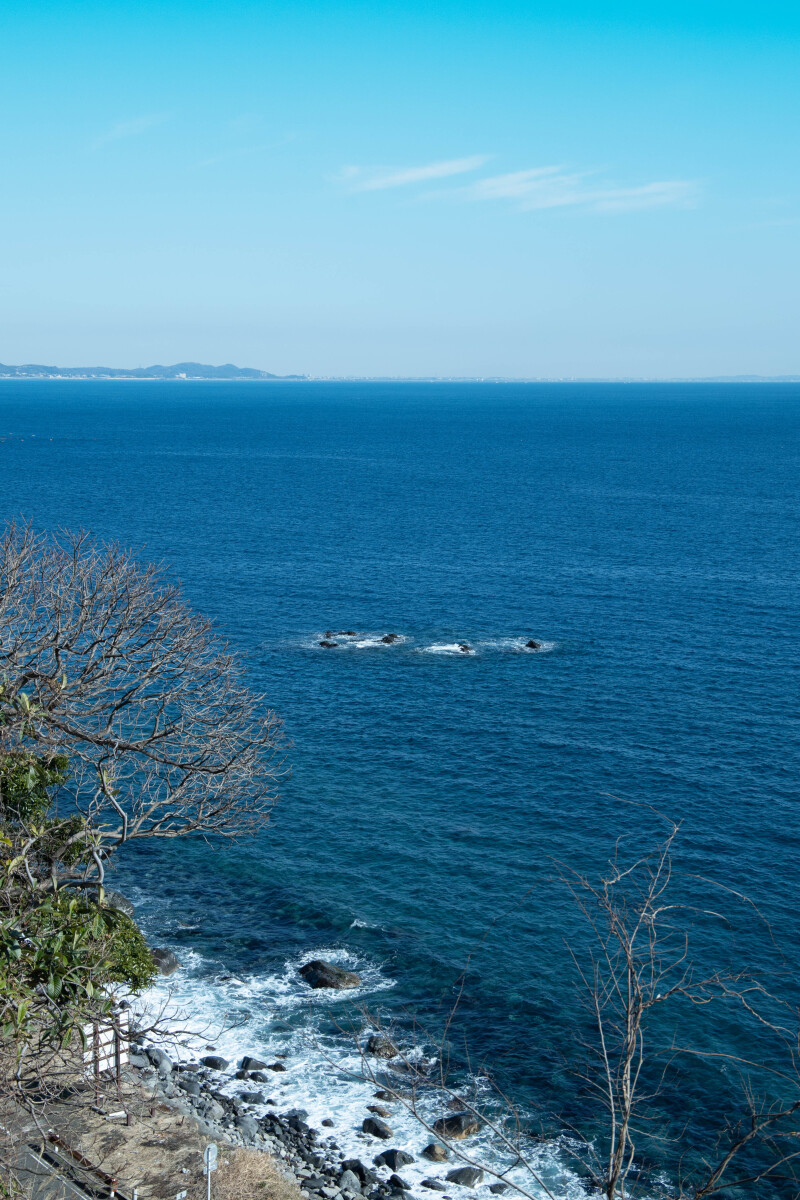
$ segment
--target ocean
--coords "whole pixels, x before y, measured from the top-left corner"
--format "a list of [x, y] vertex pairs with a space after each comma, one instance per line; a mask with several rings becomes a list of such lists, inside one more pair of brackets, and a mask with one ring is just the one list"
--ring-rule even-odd
[[[333, 1116], [340, 1145], [353, 1147], [371, 1088], [358, 1079], [358, 1058], [346, 1032], [364, 1008], [431, 1055], [466, 968], [463, 994], [449, 1032], [454, 1079], [462, 1087], [484, 1067], [534, 1125], [546, 1113], [536, 1155], [558, 1195], [583, 1195], [579, 1169], [566, 1163], [562, 1118], [592, 1129], [593, 1111], [573, 1078], [580, 1037], [589, 1031], [569, 948], [584, 962], [592, 944], [585, 922], [560, 877], [570, 868], [597, 877], [621, 836], [631, 851], [656, 842], [665, 827], [646, 804], [683, 823], [675, 855], [685, 898], [720, 910], [719, 884], [729, 889], [719, 923], [695, 921], [697, 956], [763, 971], [795, 1001], [798, 957], [797, 655], [800, 488], [800, 387], [789, 384], [490, 384], [3, 381], [0, 385], [0, 495], [4, 517], [23, 516], [38, 528], [83, 527], [172, 566], [192, 606], [207, 614], [247, 661], [251, 683], [285, 719], [290, 768], [269, 827], [254, 841], [223, 849], [192, 842], [132, 845], [121, 858], [113, 883], [132, 898], [149, 938], [176, 951], [185, 968], [171, 979], [172, 996], [225, 1052], [289, 1055], [272, 1094], [280, 1106], [302, 1105], [312, 1122]], [[707, 1122], [735, 1087], [730, 1075], [699, 1073], [660, 1106], [664, 1122]], [[363, 975], [357, 994], [308, 993], [295, 969], [309, 957], [330, 957]], [[736, 1028], [707, 1029], [700, 1014], [683, 1013], [689, 1036], [738, 1040]], [[670, 1178], [674, 1150], [649, 1147], [650, 1160]], [[397, 1132], [412, 1149], [425, 1143], [410, 1118]], [[327, 630], [355, 630], [332, 649], [319, 646]], [[762, 915], [735, 898], [745, 892]]]

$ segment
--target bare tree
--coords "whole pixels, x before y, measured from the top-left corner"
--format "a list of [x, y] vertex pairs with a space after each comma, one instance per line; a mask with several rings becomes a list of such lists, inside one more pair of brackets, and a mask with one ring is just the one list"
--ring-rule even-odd
[[[770, 928], [748, 899], [726, 887], [675, 870], [673, 855], [681, 825], [668, 820], [666, 834], [639, 853], [625, 854], [628, 841], [641, 841], [650, 818], [665, 819], [648, 805], [638, 805], [627, 839], [619, 839], [607, 867], [597, 877], [560, 865], [557, 878], [569, 888], [591, 932], [589, 942], [570, 940], [567, 947], [587, 1020], [569, 1032], [575, 1049], [569, 1066], [581, 1092], [568, 1117], [562, 1112], [539, 1113], [552, 1133], [548, 1165], [539, 1158], [544, 1138], [531, 1113], [525, 1119], [482, 1064], [470, 1064], [468, 1051], [455, 1057], [450, 1047], [465, 986], [466, 970], [455, 984], [455, 1001], [438, 1036], [420, 1028], [411, 1017], [406, 1027], [383, 1025], [379, 1015], [365, 1011], [344, 1030], [360, 1051], [360, 1074], [400, 1104], [460, 1162], [487, 1172], [530, 1200], [563, 1194], [555, 1161], [574, 1162], [591, 1190], [611, 1200], [632, 1200], [662, 1194], [674, 1200], [695, 1200], [731, 1194], [796, 1200], [800, 1193], [800, 1021], [794, 1005], [781, 999], [749, 970], [737, 967], [735, 943], [729, 956], [734, 965], [701, 967], [703, 957], [692, 944], [691, 931], [710, 919], [717, 930], [734, 927], [733, 908], [739, 906], [762, 926], [765, 943], [774, 950]], [[485, 1144], [475, 1148], [461, 1138], [480, 1129], [491, 1137], [492, 1163], [487, 1162]], [[699, 1123], [690, 1110], [711, 1088], [715, 1106]], [[696, 891], [725, 897], [718, 910], [692, 902], [692, 887]], [[458, 1084], [449, 1078], [454, 1065]]]
[[[213, 632], [209, 622], [192, 614], [183, 601], [178, 585], [158, 566], [140, 566], [127, 550], [99, 543], [86, 533], [35, 534], [30, 528], [11, 525], [0, 542], [0, 757], [34, 755], [38, 763], [68, 758], [66, 815], [82, 817], [82, 825], [55, 850], [52, 869], [36, 882], [43, 889], [80, 874], [102, 881], [104, 860], [115, 848], [132, 839], [200, 834], [236, 838], [261, 828], [274, 802], [281, 761], [280, 721], [245, 684], [243, 666]], [[83, 843], [91, 847], [78, 872], [68, 866], [73, 846]], [[41, 836], [32, 830], [26, 856], [41, 846]]]

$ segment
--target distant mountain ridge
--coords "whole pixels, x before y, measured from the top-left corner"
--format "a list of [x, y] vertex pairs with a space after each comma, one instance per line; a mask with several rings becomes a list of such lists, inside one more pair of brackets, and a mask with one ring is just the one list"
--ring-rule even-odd
[[297, 375], [279, 376], [253, 368], [241, 368], [231, 364], [216, 366], [191, 362], [184, 362], [169, 366], [155, 365], [143, 368], [117, 368], [103, 367], [69, 368], [31, 364], [12, 366], [0, 364], [0, 378], [53, 378], [158, 379], [192, 379], [253, 380], [302, 379], [306, 377]]

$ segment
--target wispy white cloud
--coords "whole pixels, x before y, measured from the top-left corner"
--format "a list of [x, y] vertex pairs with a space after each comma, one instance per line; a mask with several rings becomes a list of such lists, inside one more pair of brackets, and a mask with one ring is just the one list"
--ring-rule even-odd
[[657, 181], [633, 187], [622, 188], [598, 183], [594, 172], [569, 172], [559, 166], [545, 166], [482, 179], [466, 187], [451, 190], [450, 194], [457, 194], [466, 199], [477, 201], [506, 200], [522, 211], [577, 206], [600, 212], [628, 212], [658, 207], [688, 207], [696, 200], [698, 189], [696, 182], [681, 180]]
[[337, 181], [343, 184], [352, 192], [384, 190], [459, 175], [473, 171], [484, 165], [488, 161], [489, 155], [475, 155], [469, 157], [442, 161], [417, 167], [399, 168], [382, 168], [372, 169], [356, 167], [345, 167], [337, 177]]
[[107, 144], [127, 137], [139, 135], [154, 127], [162, 124], [168, 120], [168, 114], [158, 114], [145, 116], [116, 124], [93, 141], [91, 149], [97, 149]]

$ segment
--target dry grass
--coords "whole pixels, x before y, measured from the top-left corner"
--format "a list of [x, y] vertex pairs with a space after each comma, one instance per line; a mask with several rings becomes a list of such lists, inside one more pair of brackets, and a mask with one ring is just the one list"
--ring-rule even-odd
[[244, 1148], [237, 1148], [229, 1150], [221, 1150], [218, 1169], [212, 1177], [212, 1200], [303, 1200], [298, 1185], [284, 1176], [275, 1160], [265, 1152]]

